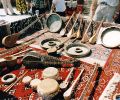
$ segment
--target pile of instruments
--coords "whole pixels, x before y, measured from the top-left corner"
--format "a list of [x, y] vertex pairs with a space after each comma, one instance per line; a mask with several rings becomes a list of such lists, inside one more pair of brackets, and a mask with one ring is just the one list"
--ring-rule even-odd
[[[39, 17], [40, 16], [36, 16], [32, 19], [29, 19], [27, 24], [24, 20], [20, 26], [17, 22], [17, 25], [13, 25], [11, 29], [12, 34], [5, 36], [2, 40], [2, 44], [7, 48], [4, 50], [0, 51], [0, 66], [4, 66], [0, 69], [4, 69], [7, 65], [7, 69], [10, 69], [15, 67], [15, 65], [19, 64], [18, 61], [19, 59], [22, 64], [22, 66], [24, 66], [28, 69], [21, 76], [17, 78], [15, 74], [12, 73], [4, 75], [1, 80], [4, 84], [9, 85], [5, 90], [4, 88], [4, 92], [9, 92], [11, 88], [17, 84], [21, 79], [23, 84], [24, 82], [25, 87], [28, 86], [32, 89], [36, 91], [37, 91], [38, 97], [42, 97], [41, 98], [46, 100], [50, 100], [60, 93], [62, 90], [63, 98], [66, 100], [70, 100], [72, 95], [73, 91], [77, 85], [78, 82], [81, 82], [81, 78], [85, 71], [85, 68], [81, 68], [80, 66], [81, 62], [75, 58], [79, 58], [89, 56], [91, 52], [91, 50], [89, 46], [90, 44], [94, 45], [95, 44], [97, 40], [102, 26], [104, 21], [104, 19], [100, 22], [99, 23], [95, 23], [92, 19], [89, 21], [85, 20], [81, 14], [82, 13], [77, 14], [73, 12], [72, 16], [70, 16], [67, 22], [63, 22], [62, 18], [57, 14], [53, 13], [51, 15], [47, 16], [44, 14]], [[104, 29], [104, 30], [100, 36], [101, 42], [103, 46], [111, 48], [119, 47], [120, 45], [120, 28], [113, 26], [112, 27], [108, 27]], [[40, 25], [40, 28], [42, 30], [40, 34], [31, 38], [30, 40], [17, 44], [17, 42], [20, 38], [19, 37], [26, 31], [36, 23], [39, 23], [36, 26]], [[78, 99], [79, 100], [84, 100], [86, 94], [92, 80], [93, 79], [96, 72], [100, 70], [97, 69], [101, 68], [99, 64], [95, 64], [93, 69], [89, 76], [89, 78], [87, 82]], [[30, 69], [42, 69], [42, 77], [40, 80], [39, 77], [35, 78], [28, 76], [26, 76]], [[59, 80], [59, 72], [60, 68], [67, 68], [70, 70], [66, 78], [61, 83], [57, 80]], [[70, 79], [75, 69], [75, 68], [79, 68], [79, 72], [77, 76], [73, 82], [71, 84]], [[30, 48], [30, 45], [36, 42], [36, 38], [40, 41], [38, 45], [41, 49], [42, 50], [37, 50], [33, 48]], [[65, 60], [59, 59], [58, 57], [62, 56], [62, 55], [63, 50], [69, 57]], [[53, 37], [46, 37], [41, 40], [38, 39], [45, 34], [49, 34], [50, 32], [55, 36]], [[44, 53], [39, 52], [44, 50]], [[21, 30], [21, 27], [25, 28]], [[62, 41], [62, 38], [64, 38], [64, 41]], [[120, 77], [118, 73], [117, 76], [119, 76]], [[117, 82], [120, 81], [119, 79]], [[56, 36], [57, 33], [57, 37], [55, 37]], [[57, 55], [60, 54], [59, 56]]]

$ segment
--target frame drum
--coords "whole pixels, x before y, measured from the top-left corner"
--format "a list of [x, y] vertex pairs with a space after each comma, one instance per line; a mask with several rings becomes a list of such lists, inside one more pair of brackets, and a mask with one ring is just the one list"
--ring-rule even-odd
[[63, 22], [61, 18], [58, 14], [54, 13], [53, 13], [48, 16], [46, 24], [50, 31], [51, 32], [56, 32], [60, 31], [61, 27], [62, 29]]
[[102, 33], [100, 38], [101, 38], [102, 45], [109, 48], [112, 48], [120, 46], [120, 28], [112, 26], [113, 27], [110, 27], [104, 30]]
[[37, 87], [37, 92], [40, 97], [42, 97], [42, 100], [50, 100], [55, 96], [58, 94], [59, 90], [59, 85], [57, 81], [53, 79], [48, 78], [41, 81], [41, 82]]

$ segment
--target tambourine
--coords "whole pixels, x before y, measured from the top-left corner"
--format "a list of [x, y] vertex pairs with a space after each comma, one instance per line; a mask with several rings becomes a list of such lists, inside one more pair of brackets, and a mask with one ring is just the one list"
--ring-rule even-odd
[[61, 18], [58, 14], [54, 13], [53, 13], [48, 16], [46, 24], [50, 31], [51, 32], [56, 32], [60, 31], [61, 27], [62, 29], [63, 23], [63, 22]]
[[111, 48], [119, 47], [120, 45], [120, 28], [113, 26], [111, 27], [109, 27], [103, 31], [100, 37], [101, 39], [102, 45], [106, 47]]

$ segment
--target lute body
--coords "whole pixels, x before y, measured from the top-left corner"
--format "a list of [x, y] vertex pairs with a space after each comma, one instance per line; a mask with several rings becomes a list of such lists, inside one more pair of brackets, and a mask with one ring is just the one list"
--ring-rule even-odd
[[37, 68], [35, 67], [39, 68], [43, 68], [51, 66], [56, 67], [60, 67], [64, 65], [67, 67], [70, 66], [75, 66], [79, 65], [79, 61], [77, 60], [72, 59], [74, 60], [64, 60], [66, 61], [62, 60], [61, 60], [55, 57], [47, 55], [41, 55], [35, 52], [30, 52], [28, 53], [24, 56], [22, 61], [24, 66], [25, 66], [29, 68]]
[[39, 19], [43, 17], [43, 14], [40, 18], [37, 17], [38, 18], [26, 27], [20, 31], [20, 32], [9, 35], [5, 36], [2, 40], [2, 44], [6, 47], [10, 47], [8, 48], [15, 46], [16, 42], [21, 34], [22, 34], [29, 28], [33, 25], [38, 21], [39, 21], [41, 20]]

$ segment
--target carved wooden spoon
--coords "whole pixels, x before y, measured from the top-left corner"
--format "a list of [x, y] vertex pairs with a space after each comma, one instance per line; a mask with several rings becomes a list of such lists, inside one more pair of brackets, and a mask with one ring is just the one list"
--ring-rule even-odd
[[60, 88], [62, 89], [66, 89], [69, 83], [69, 81], [68, 81], [71, 76], [74, 69], [74, 68], [73, 66], [70, 70], [70, 71], [65, 80], [60, 84]]
[[83, 68], [81, 71], [71, 86], [63, 95], [65, 100], [70, 100], [70, 97], [74, 88], [75, 88], [76, 84], [81, 76], [84, 70]]

